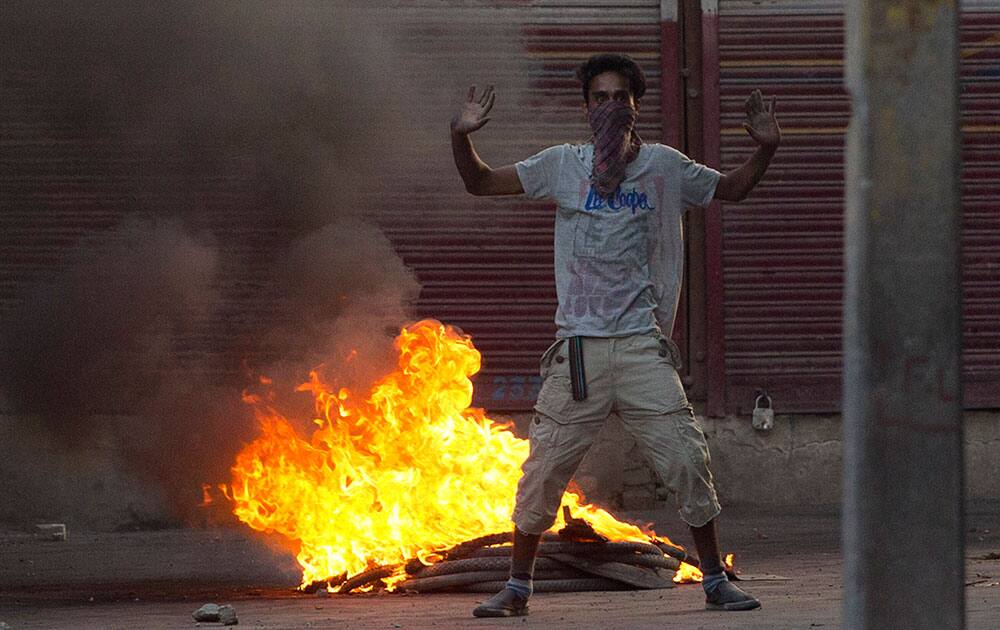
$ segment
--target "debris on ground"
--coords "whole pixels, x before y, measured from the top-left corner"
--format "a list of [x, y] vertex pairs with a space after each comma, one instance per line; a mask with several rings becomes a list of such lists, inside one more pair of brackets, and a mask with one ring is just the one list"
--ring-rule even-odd
[[0, 622], [0, 630], [12, 630], [10, 626], [5, 622]]
[[35, 528], [35, 539], [53, 541], [65, 541], [67, 537], [66, 525], [61, 523], [47, 523], [43, 524], [37, 524]]
[[193, 612], [192, 615], [195, 621], [200, 622], [218, 622], [220, 619], [220, 606], [213, 603], [207, 603], [202, 606]]
[[229, 605], [222, 605], [219, 609], [218, 621], [227, 626], [236, 625], [238, 624], [238, 618], [235, 609]]
[[969, 582], [965, 582], [965, 586], [980, 587], [991, 587], [1000, 586], [1000, 582], [994, 581], [989, 580], [991, 579], [977, 579]]
[[607, 542], [610, 540], [606, 536], [599, 534], [588, 521], [572, 517], [570, 510], [568, 506], [562, 506], [565, 523], [567, 524], [558, 533], [559, 537], [564, 540], [574, 542]]
[[[568, 592], [572, 591], [673, 588], [672, 578], [682, 562], [677, 556], [688, 558], [684, 550], [662, 542], [604, 541], [580, 542], [568, 541], [560, 534], [544, 534], [539, 545], [534, 584], [535, 592]], [[493, 592], [502, 588], [509, 574], [512, 533], [502, 532], [467, 541], [440, 553], [438, 562], [427, 565], [418, 559], [399, 565], [376, 566], [347, 579], [332, 584], [337, 593], [348, 593], [357, 589], [372, 589], [383, 594], [387, 586], [384, 580], [405, 571], [405, 579], [396, 583], [394, 590], [404, 592]], [[311, 593], [329, 588], [331, 582], [319, 582], [307, 586], [305, 591]], [[578, 525], [571, 532], [571, 537], [590, 537], [585, 528]]]
[[235, 609], [230, 605], [218, 605], [214, 603], [206, 603], [191, 614], [196, 622], [218, 622], [228, 626], [238, 624], [238, 618]]

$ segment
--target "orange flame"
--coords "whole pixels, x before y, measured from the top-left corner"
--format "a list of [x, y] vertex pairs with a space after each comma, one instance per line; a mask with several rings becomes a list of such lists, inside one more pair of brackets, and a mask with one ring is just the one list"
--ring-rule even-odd
[[[674, 583], [696, 583], [703, 581], [703, 574], [700, 569], [689, 564], [682, 562], [680, 567], [673, 578]], [[734, 571], [734, 563], [735, 557], [733, 553], [729, 553], [725, 555], [723, 562], [725, 570], [730, 571]]]
[[202, 493], [203, 497], [202, 501], [199, 505], [199, 507], [205, 507], [213, 504], [213, 498], [210, 491], [212, 487], [211, 484], [203, 483], [202, 486]]
[[680, 584], [683, 583], [692, 583], [701, 582], [703, 578], [702, 571], [698, 568], [683, 561], [673, 578], [673, 582]]
[[[508, 530], [520, 466], [529, 453], [529, 443], [486, 416], [482, 409], [470, 408], [474, 388], [469, 378], [480, 370], [481, 357], [468, 336], [431, 319], [405, 327], [395, 341], [399, 356], [396, 369], [376, 383], [364, 397], [331, 386], [315, 370], [299, 389], [314, 395], [317, 429], [307, 439], [264, 398], [247, 394], [243, 399], [254, 406], [261, 434], [237, 456], [227, 497], [234, 503], [234, 515], [255, 530], [278, 533], [289, 540], [302, 570], [302, 585], [344, 574], [355, 574], [374, 565], [398, 564], [414, 556], [431, 563], [434, 552], [479, 536]], [[617, 540], [649, 541], [656, 534], [619, 521], [602, 509], [582, 503], [580, 496], [568, 492], [564, 498], [574, 517], [587, 519], [599, 533]], [[562, 511], [554, 528], [563, 526]]]

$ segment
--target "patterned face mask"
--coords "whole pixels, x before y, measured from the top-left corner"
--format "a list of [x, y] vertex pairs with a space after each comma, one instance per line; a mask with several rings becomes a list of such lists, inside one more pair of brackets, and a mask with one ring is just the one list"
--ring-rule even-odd
[[624, 102], [616, 100], [608, 100], [590, 111], [589, 121], [594, 134], [594, 157], [592, 173], [590, 179], [592, 185], [602, 197], [608, 197], [614, 193], [624, 178], [626, 166], [637, 157], [642, 141], [634, 130], [638, 114], [636, 110]]

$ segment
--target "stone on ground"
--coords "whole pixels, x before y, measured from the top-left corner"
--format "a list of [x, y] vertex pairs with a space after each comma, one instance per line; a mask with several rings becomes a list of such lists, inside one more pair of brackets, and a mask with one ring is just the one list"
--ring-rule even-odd
[[200, 622], [216, 622], [220, 620], [220, 606], [213, 603], [207, 603], [192, 613], [194, 620]]
[[229, 605], [224, 605], [219, 608], [219, 615], [218, 620], [224, 625], [229, 626], [238, 624], [238, 618], [235, 609]]

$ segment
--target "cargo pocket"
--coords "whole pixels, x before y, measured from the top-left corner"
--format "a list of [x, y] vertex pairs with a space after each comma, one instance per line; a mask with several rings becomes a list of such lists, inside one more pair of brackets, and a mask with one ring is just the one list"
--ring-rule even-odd
[[572, 400], [572, 389], [571, 380], [568, 375], [551, 374], [544, 381], [535, 405], [535, 410], [558, 420], [564, 420], [568, 405]]
[[680, 350], [676, 343], [670, 338], [664, 338], [664, 343], [668, 352], [668, 355], [674, 368], [679, 370], [683, 367], [683, 363]]
[[668, 364], [678, 371], [682, 366], [682, 360], [679, 348], [673, 340], [659, 333], [651, 333], [657, 341], [657, 350], [660, 361]]
[[543, 381], [534, 409], [557, 420], [563, 420], [567, 408], [572, 399], [572, 388], [569, 374], [568, 361], [565, 355], [566, 339], [560, 339], [550, 346], [543, 355], [540, 364], [540, 371]]
[[535, 413], [529, 428], [529, 441], [532, 449], [547, 448], [551, 447], [554, 443], [558, 428], [557, 424], [548, 417]]
[[547, 378], [549, 368], [560, 349], [565, 343], [565, 339], [558, 339], [548, 347], [541, 357], [540, 362], [539, 374], [543, 380]]
[[704, 478], [711, 479], [711, 474], [709, 470], [711, 459], [706, 436], [690, 411], [677, 413], [673, 415], [678, 438], [678, 443], [699, 475]]

